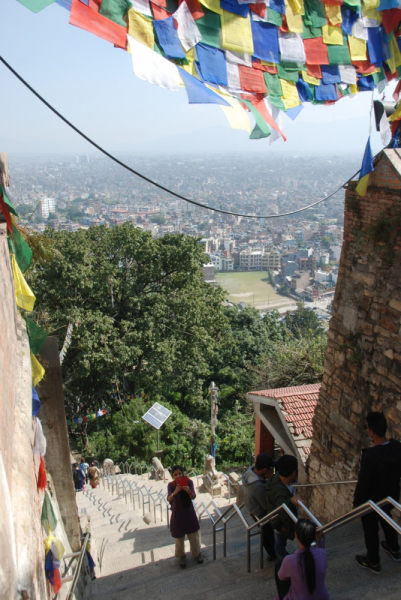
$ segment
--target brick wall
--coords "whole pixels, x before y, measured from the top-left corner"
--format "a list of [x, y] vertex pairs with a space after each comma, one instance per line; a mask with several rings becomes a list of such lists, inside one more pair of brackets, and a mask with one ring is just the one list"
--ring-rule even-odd
[[[397, 150], [385, 150], [377, 159], [374, 172], [370, 175], [367, 195], [362, 199], [355, 193], [356, 182], [351, 182], [346, 191], [344, 239], [329, 331], [322, 386], [313, 424], [313, 440], [308, 471], [310, 482], [353, 479], [357, 476], [362, 448], [370, 445], [364, 426], [366, 414], [372, 410], [382, 410], [387, 416], [390, 436], [401, 439], [401, 196], [401, 159]], [[313, 487], [309, 501], [312, 510], [326, 522], [352, 508], [353, 485]]]

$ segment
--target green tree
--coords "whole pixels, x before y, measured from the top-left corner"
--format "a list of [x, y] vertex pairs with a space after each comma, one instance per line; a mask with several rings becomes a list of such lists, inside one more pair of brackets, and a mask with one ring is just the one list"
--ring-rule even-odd
[[152, 216], [150, 219], [151, 222], [160, 225], [164, 225], [166, 222], [166, 218], [163, 212], [160, 213], [160, 214]]
[[304, 302], [297, 302], [298, 309], [291, 313], [287, 313], [285, 320], [287, 329], [295, 338], [299, 338], [303, 336], [322, 336], [325, 334], [325, 330], [322, 326], [315, 311], [305, 307]]
[[102, 405], [118, 407], [118, 394], [110, 394], [116, 381], [122, 394], [131, 395], [143, 390], [152, 397], [168, 392], [177, 392], [180, 406], [193, 404], [202, 399], [202, 385], [225, 334], [226, 320], [222, 306], [223, 292], [203, 282], [201, 270], [205, 256], [196, 239], [174, 234], [153, 241], [150, 234], [127, 223], [110, 230], [104, 226], [71, 232], [46, 230], [46, 234], [54, 241], [57, 254], [52, 262], [42, 264], [30, 273], [29, 281], [37, 295], [36, 308], [51, 316], [49, 327], [56, 329], [71, 323], [75, 324], [71, 345], [63, 362], [63, 377], [70, 416], [81, 416], [81, 411], [92, 411]]
[[201, 231], [205, 231], [210, 228], [210, 224], [206, 221], [199, 224], [198, 229]]
[[32, 213], [34, 209], [33, 205], [21, 203], [15, 206], [16, 210], [21, 217], [28, 215]]
[[331, 246], [333, 242], [330, 236], [324, 235], [323, 237], [322, 235], [321, 242], [322, 246], [323, 246], [326, 248], [330, 248], [330, 244]]
[[82, 217], [83, 217], [85, 213], [77, 207], [75, 206], [68, 206], [64, 211], [65, 217], [70, 220], [77, 220]]

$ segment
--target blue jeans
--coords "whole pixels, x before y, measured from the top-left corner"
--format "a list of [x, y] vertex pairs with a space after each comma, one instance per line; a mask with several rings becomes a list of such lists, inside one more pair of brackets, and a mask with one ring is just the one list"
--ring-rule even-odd
[[274, 530], [274, 547], [277, 559], [281, 561], [288, 555], [286, 548], [287, 538], [283, 535]]

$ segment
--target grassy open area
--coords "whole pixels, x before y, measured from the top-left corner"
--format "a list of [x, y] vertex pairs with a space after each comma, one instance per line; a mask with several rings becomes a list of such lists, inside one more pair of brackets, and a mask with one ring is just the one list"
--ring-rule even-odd
[[276, 292], [268, 280], [268, 274], [264, 271], [258, 271], [254, 272], [235, 272], [223, 273], [215, 272], [215, 277], [222, 289], [226, 290], [227, 294], [226, 298], [231, 302], [235, 303], [244, 302], [249, 306], [253, 306], [259, 309], [267, 309], [289, 304], [290, 300]]

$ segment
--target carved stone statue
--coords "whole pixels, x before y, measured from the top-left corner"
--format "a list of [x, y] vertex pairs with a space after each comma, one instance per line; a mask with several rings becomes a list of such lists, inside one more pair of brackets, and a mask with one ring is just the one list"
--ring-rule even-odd
[[154, 474], [156, 480], [160, 480], [164, 479], [165, 470], [161, 462], [157, 457], [153, 457], [152, 460], [152, 464], [156, 472], [151, 474], [153, 475]]
[[205, 457], [205, 461], [204, 476], [208, 475], [213, 482], [217, 481], [219, 477], [217, 471], [215, 467], [215, 459], [214, 457], [210, 455], [206, 455]]

